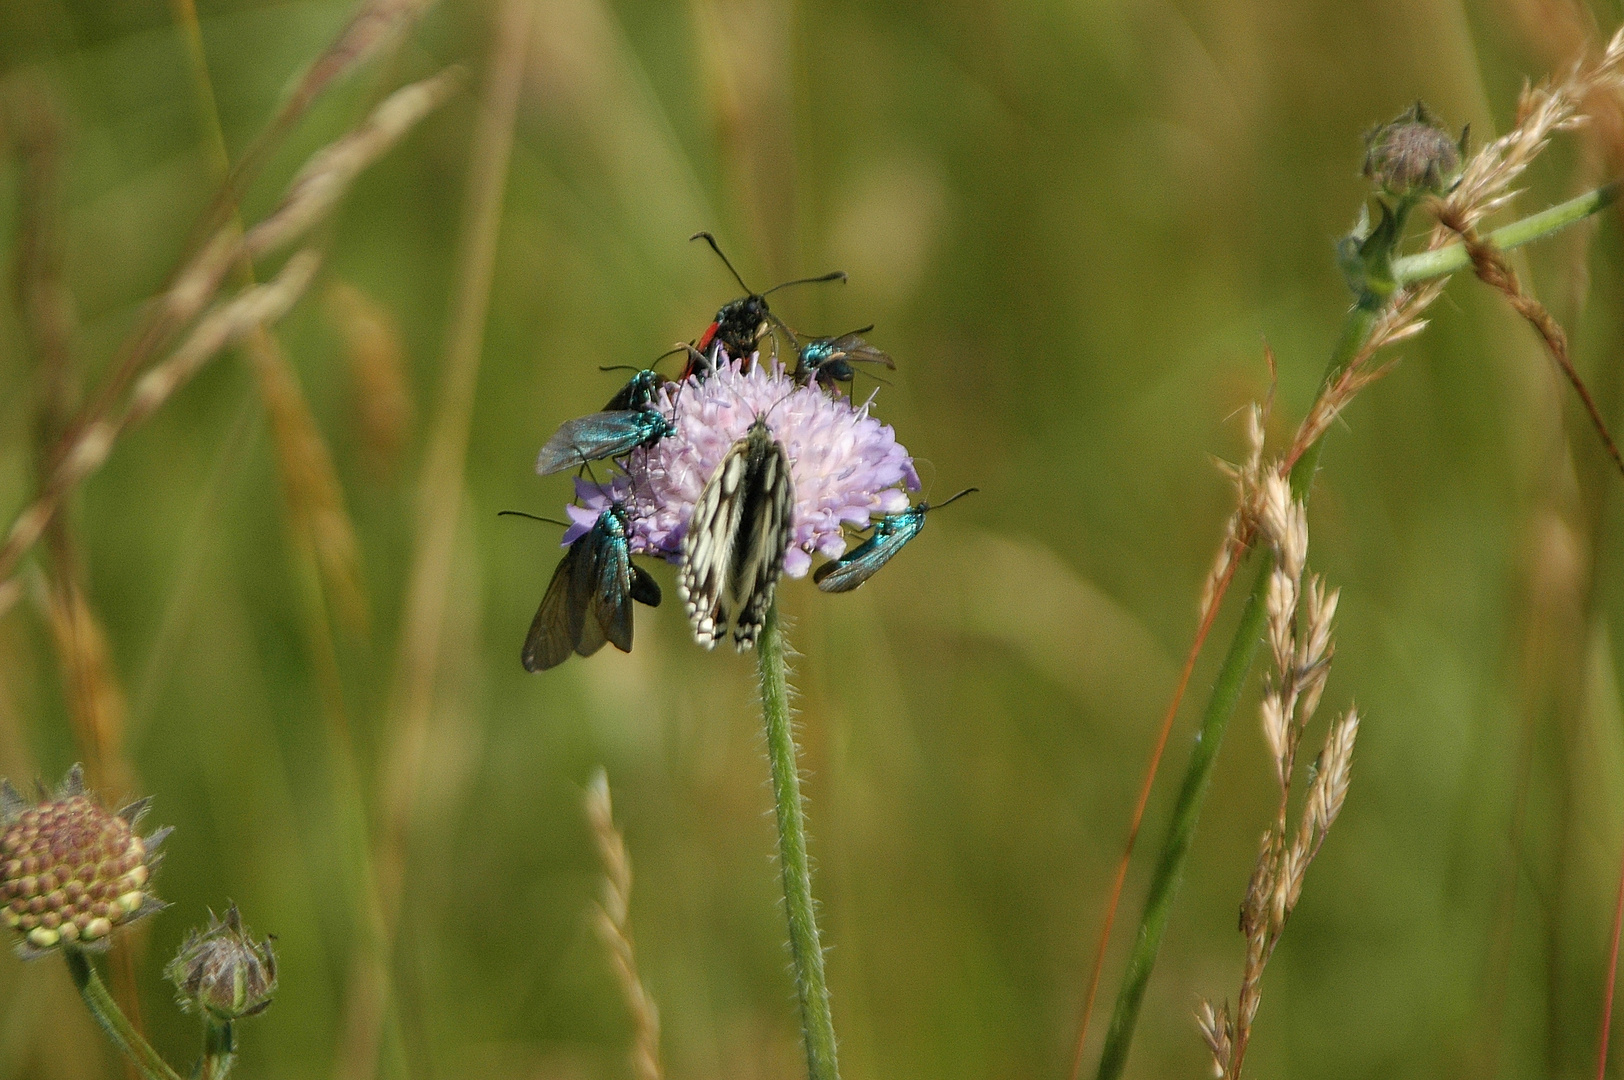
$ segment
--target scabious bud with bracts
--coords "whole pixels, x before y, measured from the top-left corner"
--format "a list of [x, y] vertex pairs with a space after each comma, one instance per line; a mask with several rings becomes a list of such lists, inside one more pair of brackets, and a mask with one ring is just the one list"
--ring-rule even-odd
[[1458, 139], [1450, 134], [1419, 100], [1413, 107], [1389, 123], [1378, 126], [1367, 133], [1363, 173], [1389, 195], [1399, 198], [1444, 194], [1459, 176], [1469, 131], [1464, 127]]
[[209, 926], [202, 932], [193, 929], [172, 961], [165, 967], [165, 976], [177, 986], [177, 1001], [184, 1010], [206, 1014], [223, 1023], [259, 1014], [269, 1007], [277, 985], [276, 962], [272, 937], [257, 943], [244, 928], [237, 908], [233, 903], [222, 921], [211, 913]]
[[16, 951], [27, 960], [42, 956], [62, 946], [104, 950], [112, 931], [165, 907], [147, 888], [158, 859], [156, 849], [171, 830], [165, 828], [141, 838], [134, 830], [150, 801], [142, 799], [113, 814], [85, 791], [82, 768], [76, 764], [53, 795], [40, 786], [36, 803], [27, 800], [7, 781], [0, 781], [0, 904], [0, 918], [21, 936]]

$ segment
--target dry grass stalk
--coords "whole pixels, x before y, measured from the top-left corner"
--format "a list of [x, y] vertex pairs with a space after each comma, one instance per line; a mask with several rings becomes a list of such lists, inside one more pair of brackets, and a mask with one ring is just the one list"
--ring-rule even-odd
[[117, 418], [96, 422], [76, 432], [61, 461], [36, 500], [16, 517], [0, 551], [0, 613], [14, 603], [17, 586], [11, 575], [20, 556], [35, 543], [68, 493], [104, 463], [120, 435], [147, 418], [213, 357], [263, 323], [280, 319], [308, 287], [320, 260], [315, 251], [307, 249], [291, 256], [277, 277], [264, 284], [250, 287], [208, 313], [170, 358], [147, 373], [136, 386], [127, 409]]
[[[274, 149], [328, 87], [337, 80], [398, 43], [413, 24], [431, 6], [434, 0], [363, 0], [329, 47], [309, 64], [266, 129], [254, 139], [235, 165], [231, 166], [194, 235], [200, 240], [210, 238], [235, 215], [242, 193], [256, 177]], [[201, 33], [193, 0], [170, 0], [201, 75], [206, 79]]]
[[[188, 264], [159, 303], [164, 315], [146, 333], [157, 339], [190, 322], [217, 293], [227, 271], [240, 259], [265, 255], [296, 239], [332, 209], [354, 178], [387, 150], [460, 84], [460, 71], [452, 69], [394, 92], [357, 128], [316, 154], [296, 178], [278, 209], [243, 235], [232, 226], [221, 229]], [[20, 557], [37, 541], [67, 493], [104, 462], [118, 436], [149, 415], [226, 345], [239, 341], [257, 325], [280, 318], [307, 287], [318, 260], [313, 250], [292, 255], [275, 281], [248, 288], [207, 314], [170, 358], [139, 379], [123, 414], [115, 420], [98, 403], [70, 435], [54, 472], [32, 504], [16, 517], [0, 550], [0, 613], [16, 599], [17, 587], [11, 576]]]
[[342, 336], [348, 364], [352, 413], [364, 467], [374, 480], [385, 483], [396, 477], [415, 424], [415, 408], [407, 357], [396, 320], [388, 309], [348, 282], [335, 282], [327, 288], [328, 313]]
[[0, 125], [18, 159], [16, 297], [27, 342], [38, 363], [39, 434], [53, 441], [70, 419], [78, 398], [78, 373], [71, 348], [78, 324], [72, 298], [64, 284], [59, 202], [64, 125], [58, 106], [44, 82], [28, 75], [13, 77], [0, 93]]
[[[47, 84], [28, 76], [14, 77], [3, 93], [4, 126], [19, 160], [18, 239], [15, 292], [25, 337], [35, 362], [34, 450], [38, 475], [48, 476], [57, 464], [55, 457], [79, 402], [81, 374], [73, 349], [77, 320], [73, 298], [64, 281], [59, 198], [65, 122]], [[103, 627], [87, 597], [83, 561], [66, 519], [58, 517], [48, 526], [49, 576], [39, 595], [60, 665], [68, 714], [94, 786], [106, 790], [132, 790], [133, 779], [121, 753], [126, 706], [123, 691], [114, 674]]]
[[1575, 390], [1607, 452], [1617, 468], [1624, 474], [1624, 460], [1588, 388], [1571, 361], [1565, 331], [1541, 303], [1523, 292], [1516, 274], [1502, 254], [1482, 238], [1453, 207], [1446, 203], [1437, 210], [1439, 223], [1459, 235], [1471, 258], [1476, 276], [1503, 295], [1507, 301], [1539, 334], [1548, 352]]
[[[415, 549], [406, 591], [401, 636], [390, 694], [379, 783], [375, 862], [379, 919], [386, 957], [393, 943], [402, 897], [407, 855], [423, 762], [430, 741], [435, 685], [464, 489], [464, 469], [513, 135], [536, 0], [506, 0], [495, 20], [495, 40], [470, 151], [470, 169], [442, 376], [418, 494]], [[381, 1012], [364, 1015], [357, 1009], [346, 1020], [340, 1055], [349, 1076], [370, 1078], [375, 1072]], [[358, 972], [359, 985], [387, 978], [387, 973]]]
[[1276, 818], [1263, 835], [1260, 854], [1241, 908], [1240, 928], [1248, 943], [1240, 991], [1235, 1009], [1203, 1002], [1197, 1012], [1198, 1025], [1213, 1056], [1216, 1076], [1238, 1079], [1260, 1000], [1262, 974], [1299, 899], [1306, 872], [1343, 805], [1351, 773], [1351, 754], [1360, 719], [1354, 709], [1331, 725], [1324, 747], [1309, 774], [1309, 785], [1295, 830], [1288, 825], [1288, 810], [1301, 739], [1319, 704], [1334, 651], [1331, 629], [1339, 594], [1311, 575], [1304, 584], [1308, 537], [1305, 505], [1292, 497], [1288, 479], [1272, 471], [1262, 479], [1255, 530], [1273, 549], [1275, 560], [1266, 595], [1266, 634], [1273, 661], [1273, 672], [1265, 687], [1259, 710], [1264, 736], [1274, 762], [1279, 793]]
[[275, 336], [259, 326], [247, 336], [244, 349], [252, 364], [270, 420], [278, 469], [292, 527], [306, 534], [326, 591], [341, 623], [353, 633], [364, 637], [370, 621], [357, 538], [344, 504], [342, 488], [327, 445], [312, 416], [297, 373], [282, 350]]
[[640, 977], [627, 923], [633, 873], [622, 835], [614, 825], [610, 791], [605, 771], [601, 768], [591, 776], [584, 798], [584, 810], [596, 841], [605, 872], [602, 901], [597, 905], [595, 924], [600, 938], [608, 949], [618, 983], [636, 1032], [631, 1055], [633, 1073], [641, 1080], [661, 1080], [663, 1073], [660, 1060], [660, 1031], [658, 1011]]

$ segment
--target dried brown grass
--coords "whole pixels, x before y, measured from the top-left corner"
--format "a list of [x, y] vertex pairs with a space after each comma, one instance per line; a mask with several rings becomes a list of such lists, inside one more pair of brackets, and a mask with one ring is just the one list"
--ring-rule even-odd
[[658, 1011], [641, 978], [628, 925], [628, 916], [633, 872], [623, 837], [614, 824], [611, 796], [605, 771], [599, 768], [589, 781], [582, 804], [597, 846], [605, 874], [601, 901], [596, 908], [594, 921], [599, 937], [609, 954], [619, 988], [635, 1029], [630, 1057], [633, 1074], [640, 1080], [662, 1080], [663, 1074], [660, 1058], [660, 1027]]

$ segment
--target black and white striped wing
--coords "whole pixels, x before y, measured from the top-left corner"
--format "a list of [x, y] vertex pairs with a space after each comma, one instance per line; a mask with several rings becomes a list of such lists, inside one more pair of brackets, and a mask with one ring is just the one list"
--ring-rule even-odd
[[697, 641], [708, 649], [727, 634], [730, 618], [738, 612], [733, 634], [740, 650], [752, 645], [774, 594], [793, 526], [794, 497], [787, 454], [759, 419], [745, 438], [735, 443], [700, 493], [682, 545], [683, 563], [678, 585]]
[[769, 441], [754, 464], [732, 565], [732, 589], [738, 608], [733, 635], [737, 649], [743, 651], [753, 646], [775, 594], [793, 529], [794, 497], [788, 457], [781, 443]]
[[744, 505], [740, 492], [748, 473], [748, 439], [736, 442], [699, 494], [681, 547], [682, 565], [679, 574], [679, 592], [698, 643], [710, 649], [719, 637], [725, 636], [729, 618], [728, 591], [731, 565]]

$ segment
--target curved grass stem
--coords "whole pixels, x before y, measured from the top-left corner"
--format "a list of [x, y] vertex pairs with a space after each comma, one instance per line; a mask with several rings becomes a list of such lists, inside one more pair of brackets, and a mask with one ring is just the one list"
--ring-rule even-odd
[[836, 1047], [811, 884], [797, 756], [788, 697], [786, 654], [776, 602], [769, 609], [758, 638], [758, 664], [779, 842], [779, 850], [792, 959], [808, 1064], [809, 1080], [838, 1080]]

